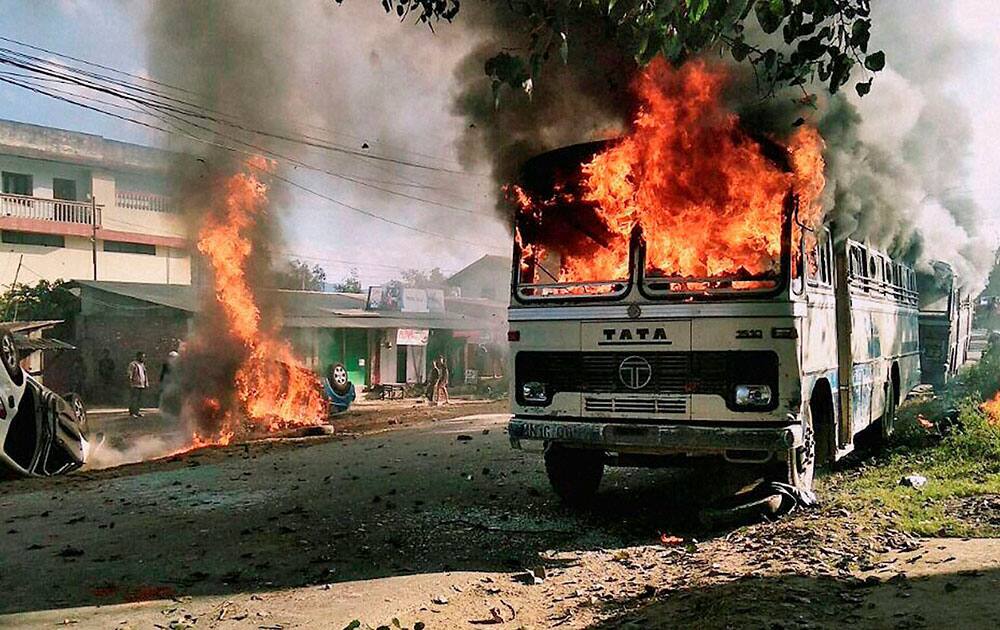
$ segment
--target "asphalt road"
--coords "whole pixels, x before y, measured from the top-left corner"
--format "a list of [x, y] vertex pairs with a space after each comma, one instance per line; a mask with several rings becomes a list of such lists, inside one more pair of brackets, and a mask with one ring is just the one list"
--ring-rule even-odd
[[504, 430], [507, 415], [491, 415], [427, 423], [367, 436], [270, 442], [201, 451], [166, 460], [47, 479], [21, 480], [2, 485], [0, 500], [0, 614], [57, 609], [186, 595], [205, 596], [444, 571], [510, 571], [536, 561], [538, 552], [549, 549], [591, 549], [655, 541], [659, 531], [690, 532], [700, 491], [663, 471], [613, 471], [607, 477], [599, 507], [579, 513], [562, 507], [549, 491], [540, 456], [511, 450]]

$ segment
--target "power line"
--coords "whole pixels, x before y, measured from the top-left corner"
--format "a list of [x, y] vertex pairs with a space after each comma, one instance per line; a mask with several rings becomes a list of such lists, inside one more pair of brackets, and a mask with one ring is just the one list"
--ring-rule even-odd
[[0, 46], [0, 53], [6, 53], [7, 57], [0, 57], [0, 62], [27, 70], [62, 79], [86, 88], [102, 92], [128, 100], [137, 101], [142, 99], [134, 94], [122, 93], [100, 83], [89, 83], [75, 76], [65, 76], [53, 67], [88, 77], [94, 80], [110, 83], [124, 89], [149, 95], [177, 104], [161, 103], [147, 103], [162, 111], [166, 110], [178, 115], [200, 118], [261, 136], [295, 143], [352, 156], [361, 159], [380, 161], [408, 167], [457, 175], [469, 175], [482, 176], [462, 170], [440, 167], [356, 150], [331, 143], [321, 138], [302, 134], [297, 137], [269, 130], [255, 129], [241, 122], [233, 116], [119, 80], [30, 55]]
[[[253, 130], [241, 124], [231, 123], [218, 118], [150, 101], [101, 85], [89, 84], [74, 77], [66, 77], [42, 68], [38, 68], [0, 56], [0, 63], [6, 63], [29, 71], [40, 72], [47, 76], [147, 107], [157, 110], [161, 115], [146, 114], [164, 120], [161, 116], [168, 116], [182, 123], [240, 144], [308, 169], [332, 176], [352, 183], [406, 199], [474, 215], [489, 216], [487, 213], [390, 189], [376, 183], [340, 173], [326, 168], [315, 166], [301, 160], [235, 137], [192, 121], [188, 118], [204, 119], [221, 124], [231, 126], [247, 132], [288, 141], [295, 142], [292, 138]], [[5, 51], [17, 53], [1, 47], [0, 52]], [[317, 146], [306, 142], [306, 146]], [[396, 182], [389, 185], [401, 185]]]
[[[39, 46], [31, 44], [11, 38], [0, 36], [0, 40], [26, 48], [76, 62], [162, 87], [204, 98], [204, 96], [186, 88], [159, 81], [151, 78], [135, 74], [122, 70]], [[324, 132], [365, 141], [365, 136], [359, 136], [336, 131], [319, 126], [309, 124], [305, 125]], [[405, 149], [400, 149], [405, 152], [433, 159], [452, 162], [452, 160], [438, 156]], [[381, 145], [380, 141], [375, 141]], [[386, 144], [390, 148], [392, 145]]]
[[[257, 169], [269, 176], [284, 182], [288, 185], [306, 192], [344, 208], [392, 225], [427, 235], [455, 242], [500, 251], [496, 248], [487, 244], [453, 237], [396, 221], [342, 201], [287, 178], [261, 169]], [[124, 121], [136, 124], [168, 134], [177, 133], [153, 124], [137, 120], [92, 106], [74, 101], [69, 98], [46, 93], [43, 89], [0, 76], [1, 81], [87, 109], [95, 111]], [[182, 134], [190, 139], [212, 145], [227, 150], [248, 155], [253, 155], [251, 153], [188, 134]]]

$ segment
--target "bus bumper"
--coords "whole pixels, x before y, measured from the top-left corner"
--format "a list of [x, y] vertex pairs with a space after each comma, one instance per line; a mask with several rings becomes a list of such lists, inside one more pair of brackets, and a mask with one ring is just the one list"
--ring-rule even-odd
[[511, 444], [516, 449], [538, 450], [548, 443], [556, 443], [583, 448], [597, 448], [609, 451], [629, 451], [655, 454], [686, 453], [722, 454], [728, 451], [750, 451], [780, 453], [801, 445], [803, 441], [801, 424], [762, 428], [669, 424], [648, 425], [628, 423], [526, 419], [515, 417], [509, 421], [508, 432]]

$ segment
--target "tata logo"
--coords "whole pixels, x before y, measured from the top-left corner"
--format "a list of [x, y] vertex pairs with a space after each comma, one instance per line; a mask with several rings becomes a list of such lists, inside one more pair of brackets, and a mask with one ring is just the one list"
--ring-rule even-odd
[[650, 383], [652, 372], [651, 366], [647, 360], [638, 356], [629, 356], [620, 363], [618, 371], [620, 380], [625, 387], [635, 390], [641, 389]]
[[618, 345], [643, 344], [672, 345], [672, 341], [667, 336], [665, 329], [661, 327], [631, 327], [627, 328], [606, 328], [602, 330], [603, 338], [597, 344], [603, 346]]

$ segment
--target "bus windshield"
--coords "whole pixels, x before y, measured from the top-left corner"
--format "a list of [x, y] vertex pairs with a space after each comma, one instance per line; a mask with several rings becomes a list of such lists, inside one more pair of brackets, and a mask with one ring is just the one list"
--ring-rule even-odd
[[785, 191], [750, 200], [741, 212], [724, 212], [690, 205], [658, 212], [610, 211], [593, 188], [593, 170], [608, 142], [576, 145], [538, 156], [526, 164], [519, 184], [508, 189], [508, 195], [517, 208], [515, 231], [516, 296], [521, 299], [611, 297], [624, 294], [634, 281], [635, 261], [642, 259], [642, 289], [651, 297], [711, 298], [717, 296], [777, 291], [783, 284], [787, 272], [793, 197]]

